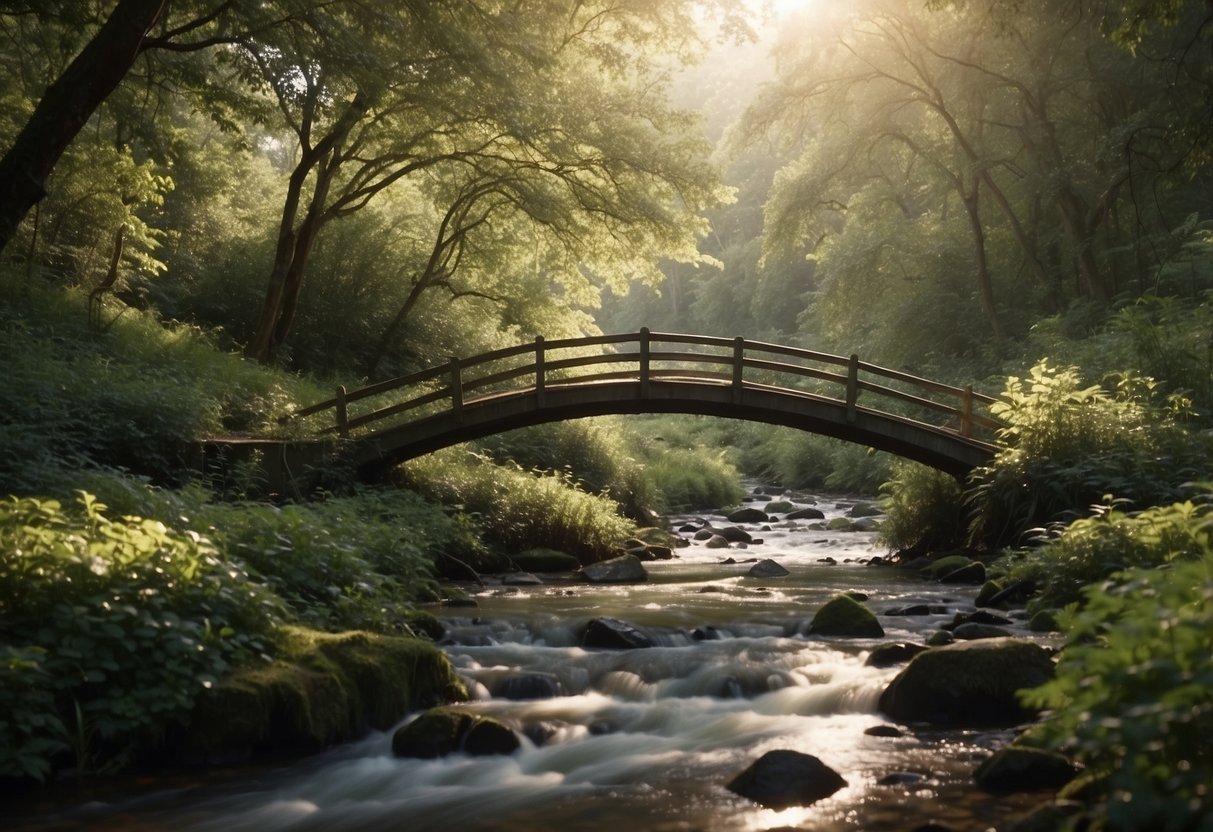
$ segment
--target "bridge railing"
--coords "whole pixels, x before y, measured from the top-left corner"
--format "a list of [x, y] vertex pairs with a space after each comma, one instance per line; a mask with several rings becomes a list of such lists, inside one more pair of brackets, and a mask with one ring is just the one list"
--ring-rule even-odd
[[495, 350], [349, 391], [339, 386], [335, 396], [283, 418], [317, 420], [314, 430], [346, 437], [373, 427], [383, 427], [445, 411], [458, 413], [464, 406], [503, 394], [525, 392], [535, 395], [541, 404], [550, 387], [634, 380], [643, 399], [656, 383], [689, 381], [730, 386], [738, 404], [747, 389], [764, 389], [834, 401], [845, 406], [851, 419], [864, 407], [938, 427], [963, 437], [988, 439], [1001, 424], [988, 416], [988, 407], [997, 399], [974, 391], [971, 386], [955, 387], [861, 361], [857, 355], [843, 356], [745, 339], [642, 331], [635, 333], [548, 341], [539, 336], [534, 342]]

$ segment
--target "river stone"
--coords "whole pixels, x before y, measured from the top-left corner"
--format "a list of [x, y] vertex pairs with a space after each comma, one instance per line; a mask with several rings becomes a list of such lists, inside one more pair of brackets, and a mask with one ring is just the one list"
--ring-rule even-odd
[[952, 633], [948, 630], [940, 629], [931, 633], [926, 642], [928, 646], [935, 647], [954, 643], [955, 639]]
[[856, 519], [852, 523], [852, 530], [859, 532], [872, 532], [880, 529], [880, 521], [874, 517], [865, 517]]
[[986, 570], [985, 565], [977, 561], [973, 561], [968, 564], [945, 574], [939, 578], [940, 582], [946, 584], [965, 584], [978, 585], [984, 583], [986, 579]]
[[975, 606], [980, 608], [991, 606], [990, 601], [1004, 589], [1000, 582], [993, 580], [986, 580], [974, 601]]
[[869, 503], [858, 503], [848, 510], [847, 515], [852, 518], [866, 518], [878, 516], [884, 513], [879, 507]]
[[931, 614], [931, 607], [927, 604], [923, 603], [921, 604], [914, 604], [890, 609], [883, 613], [887, 616], [926, 616]]
[[518, 569], [527, 572], [569, 572], [577, 570], [580, 566], [580, 562], [575, 556], [558, 550], [543, 548], [532, 548], [516, 554], [511, 559]]
[[971, 640], [998, 638], [1012, 636], [1011, 632], [1005, 628], [994, 625], [972, 622], [959, 625], [952, 630], [953, 636], [959, 640]]
[[772, 559], [764, 559], [755, 564], [747, 573], [750, 577], [763, 578], [784, 577], [790, 574], [788, 570]]
[[1059, 632], [1061, 628], [1060, 624], [1053, 610], [1044, 609], [1038, 611], [1031, 616], [1028, 625], [1028, 629], [1033, 632]]
[[792, 502], [785, 500], [779, 500], [770, 502], [765, 506], [764, 510], [768, 515], [773, 514], [784, 514], [793, 511], [795, 507]]
[[627, 583], [644, 581], [648, 579], [648, 574], [640, 560], [632, 554], [619, 557], [582, 567], [579, 572], [582, 578], [592, 583]]
[[883, 637], [884, 631], [872, 612], [862, 605], [846, 595], [837, 595], [818, 610], [810, 624], [809, 633], [830, 636], [861, 637]]
[[1076, 777], [1079, 771], [1065, 756], [1048, 751], [1026, 747], [1008, 746], [997, 751], [978, 766], [974, 773], [974, 778], [978, 786], [988, 792], [1003, 794], [1042, 790], [1058, 790]]
[[751, 523], [766, 522], [769, 518], [765, 512], [756, 508], [750, 507], [746, 507], [731, 512], [726, 515], [727, 520], [732, 523]]
[[509, 727], [494, 719], [440, 706], [429, 710], [396, 731], [391, 742], [394, 756], [427, 759], [441, 757], [459, 751], [478, 756], [514, 753], [521, 745], [517, 736]]
[[631, 624], [614, 618], [604, 617], [590, 620], [581, 636], [582, 647], [593, 647], [613, 649], [633, 649], [654, 647], [655, 643], [651, 637]]
[[707, 540], [705, 544], [706, 548], [729, 548], [729, 540], [722, 535], [718, 534], [712, 534]]
[[493, 696], [516, 701], [547, 699], [563, 695], [563, 687], [558, 678], [554, 674], [535, 672], [529, 672], [509, 676], [493, 689]]
[[749, 543], [754, 541], [749, 532], [735, 526], [728, 526], [718, 530], [718, 533], [731, 543], [736, 543], [740, 542]]
[[898, 738], [904, 736], [903, 732], [894, 726], [886, 724], [880, 724], [865, 729], [864, 734], [870, 736], [885, 738]]
[[865, 662], [865, 666], [880, 667], [889, 667], [907, 662], [920, 653], [928, 649], [926, 646], [912, 643], [886, 643], [875, 647]]
[[974, 562], [971, 558], [963, 555], [951, 555], [932, 561], [919, 569], [919, 574], [929, 580], [937, 581], [945, 575], [970, 564]]
[[791, 750], [774, 750], [765, 754], [726, 785], [729, 790], [768, 808], [782, 809], [794, 806], [806, 806], [831, 795], [848, 784], [842, 777], [816, 757]]
[[824, 519], [825, 515], [820, 509], [809, 507], [805, 507], [786, 513], [785, 520], [814, 519]]
[[830, 520], [825, 526], [826, 530], [835, 531], [853, 531], [853, 526], [852, 521], [845, 517], [837, 517]]
[[1007, 626], [1013, 623], [1011, 619], [988, 610], [979, 609], [969, 613], [957, 612], [950, 624], [944, 625], [944, 629], [954, 630], [955, 628], [967, 623], [981, 624], [999, 626]]
[[1053, 677], [1054, 669], [1049, 651], [1030, 641], [1011, 637], [960, 642], [932, 649], [917, 656], [890, 683], [880, 697], [879, 709], [898, 721], [970, 726], [1014, 725], [1033, 718], [1037, 713], [1018, 702], [1017, 691], [1042, 684]]

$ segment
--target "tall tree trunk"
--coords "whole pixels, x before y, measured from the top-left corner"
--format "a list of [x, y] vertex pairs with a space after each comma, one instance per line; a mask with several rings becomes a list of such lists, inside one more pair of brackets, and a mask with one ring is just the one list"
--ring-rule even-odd
[[994, 337], [999, 340], [1005, 339], [1006, 335], [996, 308], [985, 243], [984, 230], [979, 211], [979, 190], [981, 179], [975, 178], [969, 192], [961, 195], [969, 219], [973, 240], [978, 283], [982, 309]]
[[1093, 241], [1093, 232], [1086, 218], [1087, 211], [1080, 198], [1067, 187], [1062, 189], [1057, 196], [1057, 205], [1063, 228], [1078, 253], [1077, 263], [1084, 290], [1089, 298], [1103, 305], [1107, 305], [1110, 301], [1106, 281], [1092, 249]]
[[47, 88], [29, 120], [0, 162], [0, 252], [11, 241], [24, 217], [46, 195], [46, 182], [55, 164], [98, 107], [123, 79], [142, 50], [145, 36], [161, 16], [169, 0], [120, 0], [111, 15], [58, 79]]

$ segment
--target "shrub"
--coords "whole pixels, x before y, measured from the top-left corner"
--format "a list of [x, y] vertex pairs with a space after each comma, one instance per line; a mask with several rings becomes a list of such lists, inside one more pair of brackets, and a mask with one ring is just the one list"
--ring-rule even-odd
[[892, 478], [881, 486], [881, 492], [885, 495], [882, 503], [886, 516], [880, 527], [879, 535], [883, 543], [893, 549], [922, 554], [955, 547], [964, 540], [967, 520], [960, 483], [953, 476], [924, 465], [905, 460], [896, 460], [891, 467]]
[[0, 612], [6, 643], [0, 654], [0, 775], [45, 778], [58, 754], [66, 752], [81, 769], [103, 768], [120, 763], [133, 748], [155, 739], [169, 724], [188, 715], [196, 696], [230, 667], [267, 652], [267, 637], [283, 612], [281, 602], [237, 562], [221, 558], [213, 542], [195, 533], [172, 531], [158, 521], [134, 517], [111, 519], [91, 496], [83, 493], [73, 511], [55, 501], [8, 498], [0, 503]]
[[659, 507], [664, 511], [704, 508], [719, 508], [736, 504], [744, 495], [739, 473], [733, 465], [726, 460], [721, 452], [714, 453], [706, 449], [681, 449], [673, 448], [654, 454], [645, 465], [644, 476], [659, 499]]
[[1151, 380], [1122, 374], [1113, 393], [1098, 385], [1083, 386], [1077, 368], [1057, 369], [1042, 361], [1033, 367], [1028, 378], [1009, 378], [1002, 401], [990, 409], [1007, 423], [1000, 433], [1002, 447], [991, 464], [975, 471], [968, 500], [974, 514], [970, 530], [971, 542], [995, 547], [1018, 542], [1023, 532], [1068, 517], [1079, 516], [1109, 493], [1143, 506], [1170, 503], [1183, 497], [1182, 484], [1201, 477], [1210, 457], [1210, 439], [1190, 435], [1175, 418], [1184, 409], [1182, 400], [1155, 401]]
[[510, 552], [536, 547], [546, 547], [575, 554], [584, 562], [601, 559], [626, 538], [633, 526], [617, 513], [617, 505], [605, 496], [586, 493], [566, 474], [560, 475], [527, 472], [517, 466], [497, 466], [484, 457], [456, 448], [413, 460], [402, 467], [405, 478], [423, 493], [448, 504], [456, 504], [473, 516], [491, 541]]
[[[1167, 564], [1165, 568], [1129, 568], [1085, 590], [1082, 610], [1073, 605], [1062, 619], [1069, 631], [1054, 680], [1024, 695], [1031, 705], [1052, 710], [1046, 721], [1031, 732], [1031, 741], [1074, 755], [1088, 768], [1086, 778], [1097, 796], [1095, 829], [1173, 832], [1205, 828], [1213, 810], [1213, 749], [1207, 739], [1213, 735], [1213, 659], [1208, 638], [1213, 625], [1213, 559], [1208, 512], [1186, 504], [1132, 518], [1091, 521], [1138, 551], [1131, 558]], [[1091, 538], [1089, 526], [1079, 536]]]

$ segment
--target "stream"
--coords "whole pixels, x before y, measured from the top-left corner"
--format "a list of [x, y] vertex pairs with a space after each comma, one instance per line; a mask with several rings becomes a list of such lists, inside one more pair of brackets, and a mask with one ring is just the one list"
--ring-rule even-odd
[[[871, 736], [866, 730], [889, 722], [876, 710], [879, 694], [900, 669], [865, 666], [871, 648], [884, 641], [921, 641], [960, 611], [972, 611], [976, 588], [929, 583], [898, 569], [867, 564], [884, 553], [873, 545], [873, 532], [822, 530], [822, 521], [779, 521], [740, 525], [762, 541], [721, 550], [697, 543], [678, 549], [674, 560], [646, 563], [648, 582], [628, 585], [595, 585], [558, 580], [538, 585], [473, 587], [477, 607], [439, 610], [448, 630], [443, 646], [476, 698], [465, 707], [499, 718], [524, 733], [523, 748], [509, 757], [471, 757], [461, 754], [435, 760], [397, 759], [390, 754], [391, 733], [381, 733], [287, 766], [256, 770], [205, 785], [154, 789], [138, 797], [95, 802], [37, 828], [66, 828], [254, 832], [330, 830], [406, 830], [410, 832], [520, 832], [524, 830], [829, 830], [1003, 829], [1041, 801], [1040, 795], [994, 796], [975, 789], [971, 770], [1012, 733], [898, 726], [901, 736]], [[787, 748], [815, 755], [842, 775], [849, 785], [813, 806], [774, 811], [733, 794], [724, 785], [765, 752]], [[813, 612], [838, 592], [862, 592], [887, 633], [882, 640], [806, 636]], [[590, 618], [619, 618], [650, 636], [656, 646], [627, 650], [581, 648], [580, 632]], [[828, 519], [844, 515], [853, 501], [794, 494], [797, 506], [817, 505]], [[774, 559], [791, 573], [781, 578], [749, 578], [750, 559]], [[927, 604], [929, 615], [895, 616], [882, 613], [912, 604]], [[673, 529], [691, 520], [730, 525], [721, 515], [670, 518]], [[534, 698], [537, 687], [558, 694]]]

